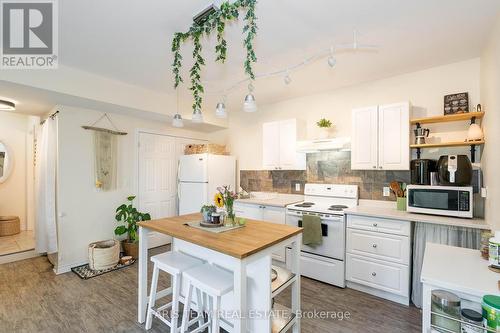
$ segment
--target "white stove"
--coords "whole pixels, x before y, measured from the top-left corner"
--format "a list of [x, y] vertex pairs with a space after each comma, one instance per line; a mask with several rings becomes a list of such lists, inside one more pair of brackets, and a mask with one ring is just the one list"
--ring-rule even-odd
[[345, 255], [345, 223], [343, 210], [346, 208], [357, 206], [358, 202], [358, 187], [354, 185], [314, 184], [306, 184], [304, 191], [305, 196], [303, 202], [292, 204], [287, 206], [287, 214], [286, 223], [295, 226], [302, 227], [302, 215], [314, 215], [320, 217], [323, 237], [321, 245], [312, 246], [308, 245], [302, 245], [301, 266], [302, 275], [328, 283], [341, 287], [345, 287], [345, 277], [344, 279], [345, 265], [344, 261]]

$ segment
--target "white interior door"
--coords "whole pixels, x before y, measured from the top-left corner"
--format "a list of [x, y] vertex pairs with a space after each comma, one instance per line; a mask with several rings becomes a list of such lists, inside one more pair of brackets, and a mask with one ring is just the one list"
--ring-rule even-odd
[[[138, 183], [138, 205], [140, 211], [147, 212], [151, 214], [152, 219], [164, 218], [176, 215], [177, 179], [177, 161], [175, 151], [175, 138], [168, 136], [146, 133], [139, 133], [139, 153], [138, 172], [139, 176]], [[166, 244], [170, 242], [170, 237], [155, 232], [151, 232], [149, 241], [150, 247], [155, 247]]]
[[374, 170], [378, 168], [378, 156], [377, 152], [378, 148], [378, 107], [376, 106], [357, 109], [352, 110], [352, 122], [351, 163], [351, 169], [356, 170]]

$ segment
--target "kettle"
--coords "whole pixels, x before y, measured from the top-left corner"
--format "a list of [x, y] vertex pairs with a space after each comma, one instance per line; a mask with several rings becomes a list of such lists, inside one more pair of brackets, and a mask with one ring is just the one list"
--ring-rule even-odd
[[430, 132], [431, 131], [427, 128], [423, 128], [419, 127], [420, 128], [414, 129], [415, 139], [415, 144], [425, 144], [425, 138], [429, 136]]
[[470, 186], [472, 179], [472, 165], [467, 155], [444, 155], [439, 158], [437, 166], [438, 178], [439, 185], [452, 186]]

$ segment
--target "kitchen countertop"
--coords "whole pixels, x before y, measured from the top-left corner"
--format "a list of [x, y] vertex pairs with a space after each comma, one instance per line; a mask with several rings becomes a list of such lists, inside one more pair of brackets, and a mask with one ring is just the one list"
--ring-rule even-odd
[[367, 204], [361, 204], [358, 206], [346, 209], [343, 211], [348, 215], [353, 215], [375, 217], [408, 221], [413, 222], [417, 222], [465, 227], [471, 228], [491, 230], [491, 226], [487, 224], [484, 219], [476, 218], [471, 219], [442, 216], [431, 215], [412, 213], [404, 211], [399, 211], [395, 208], [396, 204], [395, 202], [385, 202], [375, 202]]
[[234, 201], [238, 203], [270, 206], [279, 207], [286, 207], [287, 205], [303, 201], [304, 199], [303, 195], [294, 194], [268, 193], [266, 198], [266, 196], [258, 197], [260, 196], [253, 197], [246, 199], [238, 199]]
[[168, 218], [139, 222], [138, 225], [194, 244], [240, 259], [245, 258], [281, 242], [302, 232], [302, 228], [292, 227], [292, 226], [261, 221], [247, 219], [245, 227], [240, 228], [220, 233], [214, 233], [191, 227], [185, 224], [190, 222], [201, 221], [203, 216], [199, 213], [191, 214]]
[[[431, 243], [427, 243], [424, 258], [421, 274], [421, 281], [425, 283], [439, 286], [441, 288], [458, 291], [479, 297], [488, 294], [499, 295], [498, 283], [499, 277], [498, 273], [493, 272], [488, 269], [488, 262], [482, 258], [479, 250], [475, 250], [444, 245]], [[454, 257], [457, 260], [449, 260]]]

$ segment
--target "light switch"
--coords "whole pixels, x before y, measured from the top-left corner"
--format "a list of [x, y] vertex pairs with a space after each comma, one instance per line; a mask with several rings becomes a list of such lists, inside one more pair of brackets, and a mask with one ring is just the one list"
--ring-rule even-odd
[[390, 188], [388, 187], [383, 187], [383, 196], [385, 197], [389, 197], [390, 195]]
[[295, 186], [295, 190], [296, 192], [300, 192], [301, 190], [301, 184], [300, 183], [296, 183]]
[[481, 188], [481, 196], [482, 198], [486, 198], [487, 196], [487, 189], [488, 188], [485, 187]]

